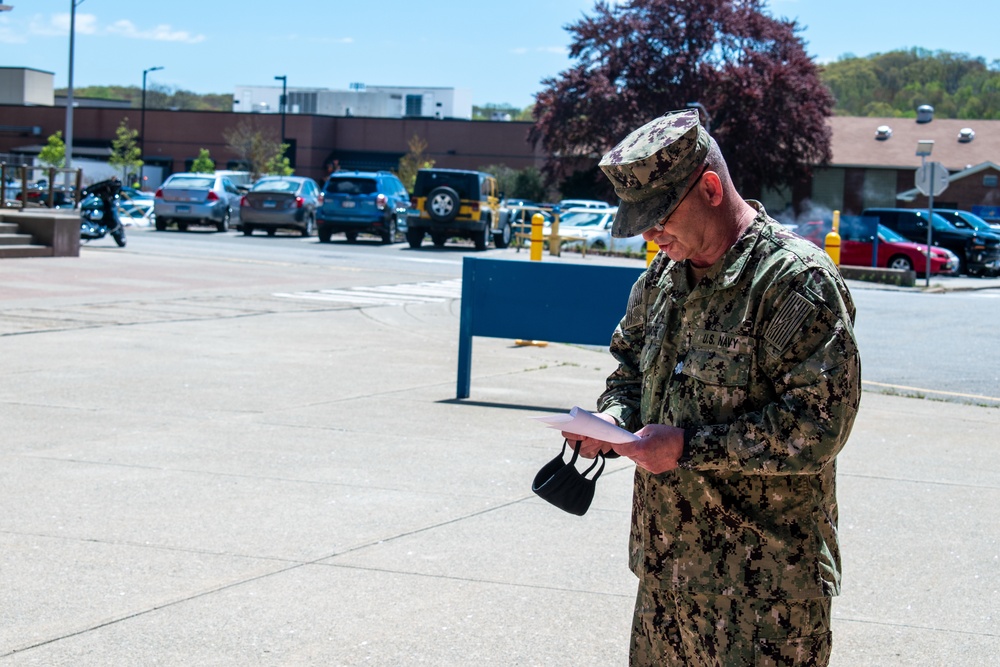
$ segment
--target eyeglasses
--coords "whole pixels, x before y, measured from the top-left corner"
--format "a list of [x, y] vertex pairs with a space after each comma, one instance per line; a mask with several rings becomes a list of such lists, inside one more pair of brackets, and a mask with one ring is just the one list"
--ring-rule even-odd
[[707, 169], [708, 166], [706, 162], [702, 167], [697, 176], [690, 184], [680, 199], [674, 207], [674, 209], [668, 217], [653, 226], [647, 231], [651, 231], [655, 234], [662, 232], [664, 230], [665, 224], [681, 204], [695, 187]]

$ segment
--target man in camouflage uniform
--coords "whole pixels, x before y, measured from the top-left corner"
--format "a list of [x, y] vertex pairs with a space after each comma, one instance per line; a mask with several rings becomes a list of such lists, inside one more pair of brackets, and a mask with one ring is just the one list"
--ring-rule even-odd
[[636, 130], [603, 158], [600, 165], [622, 200], [612, 231], [617, 237], [641, 234], [661, 249], [632, 290], [625, 315], [613, 335], [610, 350], [619, 363], [598, 403], [599, 416], [641, 436], [640, 441], [620, 446], [584, 437], [580, 454], [591, 456], [611, 450], [636, 462], [629, 566], [640, 579], [630, 649], [631, 665], [826, 665], [830, 654], [830, 599], [840, 591], [840, 566], [834, 460], [849, 436], [860, 400], [860, 362], [853, 332], [854, 304], [836, 266], [821, 249], [791, 233], [767, 215], [759, 202], [743, 200], [736, 191], [718, 147], [699, 122], [697, 111], [672, 112]]

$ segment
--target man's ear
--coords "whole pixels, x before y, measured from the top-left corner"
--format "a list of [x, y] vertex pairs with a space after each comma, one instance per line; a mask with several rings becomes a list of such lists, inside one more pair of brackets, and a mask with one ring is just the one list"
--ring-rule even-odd
[[718, 206], [723, 201], [723, 186], [720, 178], [715, 171], [707, 170], [701, 180], [701, 186], [709, 204], [712, 206]]

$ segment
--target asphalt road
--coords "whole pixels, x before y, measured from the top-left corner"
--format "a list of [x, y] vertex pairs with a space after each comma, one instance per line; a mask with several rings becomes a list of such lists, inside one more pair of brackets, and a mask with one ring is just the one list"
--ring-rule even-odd
[[[863, 358], [863, 373], [867, 390], [1000, 407], [1000, 356], [993, 351], [1000, 326], [1000, 288], [925, 292], [919, 287], [907, 290], [888, 289], [865, 283], [851, 283], [858, 310], [856, 331]], [[339, 271], [338, 279], [354, 285], [374, 285], [460, 278], [463, 258], [473, 253], [471, 243], [454, 241], [443, 248], [435, 248], [428, 242], [416, 251], [403, 242], [383, 246], [374, 236], [349, 244], [339, 235], [329, 244], [282, 231], [273, 237], [258, 234], [248, 237], [236, 232], [221, 234], [208, 230], [156, 232], [145, 228], [130, 228], [126, 252], [196, 258], [215, 258], [228, 263], [329, 267]], [[490, 249], [475, 256], [528, 258], [528, 251]], [[590, 257], [586, 261], [642, 266], [640, 260]], [[105, 239], [85, 246], [119, 252], [111, 240]], [[1000, 284], [996, 281], [976, 283], [967, 283], [978, 287]], [[567, 261], [579, 260], [579, 255], [565, 253]]]

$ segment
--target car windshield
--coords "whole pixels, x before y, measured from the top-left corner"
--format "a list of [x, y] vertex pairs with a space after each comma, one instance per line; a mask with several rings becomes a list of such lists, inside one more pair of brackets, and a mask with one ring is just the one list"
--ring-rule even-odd
[[581, 227], [592, 226], [600, 226], [606, 219], [606, 214], [602, 213], [580, 212], [568, 213], [560, 217], [560, 225], [567, 226]]
[[272, 192], [276, 193], [285, 192], [294, 192], [299, 188], [296, 182], [281, 180], [270, 180], [256, 183], [252, 188], [252, 192]]
[[377, 188], [375, 180], [371, 178], [349, 177], [340, 177], [336, 178], [331, 178], [326, 185], [325, 191], [332, 194], [351, 195], [362, 195], [375, 193]]
[[878, 225], [879, 240], [885, 242], [902, 243], [909, 242], [906, 238], [893, 230], [882, 225]]
[[166, 183], [165, 187], [194, 189], [212, 189], [215, 180], [214, 177], [173, 177]]
[[992, 227], [982, 219], [975, 215], [964, 211], [958, 211], [954, 214], [960, 219], [952, 221], [955, 226], [970, 228], [982, 231], [995, 231]]

